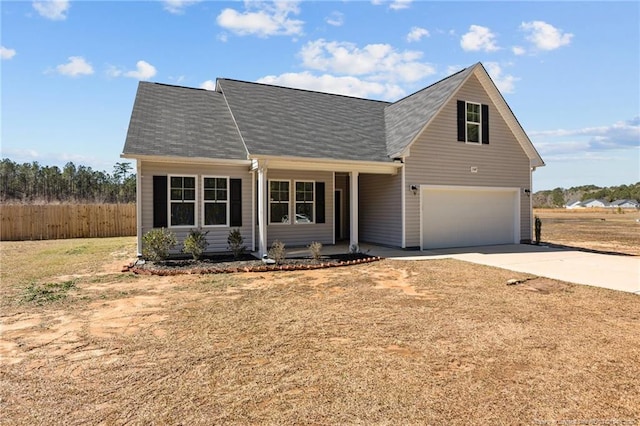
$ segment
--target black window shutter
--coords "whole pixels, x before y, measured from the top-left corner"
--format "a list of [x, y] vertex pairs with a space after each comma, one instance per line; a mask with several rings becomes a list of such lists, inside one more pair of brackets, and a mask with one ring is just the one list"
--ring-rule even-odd
[[242, 227], [242, 179], [230, 179], [230, 226], [235, 227]]
[[167, 186], [167, 176], [153, 176], [153, 227], [156, 228], [167, 227], [168, 223], [167, 212], [167, 201], [168, 197]]
[[462, 142], [466, 142], [466, 105], [465, 101], [459, 100], [457, 102], [457, 140]]
[[325, 182], [315, 182], [316, 202], [316, 223], [326, 223], [325, 216]]
[[489, 109], [488, 105], [482, 104], [481, 107], [481, 116], [482, 138], [482, 144], [489, 144]]

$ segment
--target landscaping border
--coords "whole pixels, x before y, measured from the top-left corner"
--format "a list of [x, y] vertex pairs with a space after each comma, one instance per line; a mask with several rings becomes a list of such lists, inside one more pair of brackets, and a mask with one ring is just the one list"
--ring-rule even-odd
[[130, 272], [139, 275], [173, 276], [182, 275], [205, 274], [222, 274], [246, 272], [264, 272], [312, 270], [355, 265], [374, 262], [384, 259], [378, 256], [371, 256], [364, 258], [333, 262], [323, 262], [315, 264], [264, 265], [236, 267], [220, 267], [202, 268], [180, 269], [160, 269], [142, 268], [137, 266], [136, 262], [124, 266], [121, 272]]

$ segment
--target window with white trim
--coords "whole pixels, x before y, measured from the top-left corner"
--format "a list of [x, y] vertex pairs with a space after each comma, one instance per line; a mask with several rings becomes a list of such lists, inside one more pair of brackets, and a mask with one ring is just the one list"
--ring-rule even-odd
[[466, 141], [474, 143], [481, 143], [481, 104], [466, 102]]
[[298, 224], [309, 223], [314, 223], [314, 213], [315, 201], [314, 192], [315, 182], [311, 181], [295, 181], [295, 218], [294, 223]]
[[203, 226], [227, 226], [229, 222], [228, 220], [229, 214], [229, 182], [227, 177], [223, 177], [203, 176], [203, 207]]
[[170, 183], [169, 194], [169, 215], [170, 217], [169, 226], [175, 227], [184, 226], [195, 226], [196, 222], [196, 176], [169, 176]]
[[289, 217], [290, 205], [290, 181], [269, 180], [269, 223], [275, 224], [278, 223], [290, 223]]

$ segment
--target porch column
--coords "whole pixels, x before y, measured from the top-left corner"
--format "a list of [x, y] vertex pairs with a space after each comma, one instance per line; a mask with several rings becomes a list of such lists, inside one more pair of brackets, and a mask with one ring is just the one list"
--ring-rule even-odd
[[143, 205], [142, 196], [142, 160], [138, 159], [136, 161], [136, 217], [137, 239], [137, 257], [142, 259], [142, 203]]
[[353, 245], [358, 245], [358, 226], [359, 228], [358, 219], [358, 188], [359, 172], [355, 171], [350, 173], [350, 241], [350, 247]]
[[262, 258], [267, 252], [267, 210], [266, 206], [267, 196], [267, 171], [264, 165], [260, 164], [258, 168], [258, 227], [259, 253]]

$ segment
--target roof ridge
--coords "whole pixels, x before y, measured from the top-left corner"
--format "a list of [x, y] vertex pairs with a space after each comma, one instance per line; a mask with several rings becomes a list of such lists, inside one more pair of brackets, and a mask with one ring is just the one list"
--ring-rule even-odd
[[217, 79], [217, 80], [237, 82], [242, 83], [263, 86], [284, 89], [297, 91], [318, 94], [333, 96], [357, 100], [361, 100], [365, 101], [383, 103], [389, 105], [393, 103], [386, 101], [373, 99], [354, 96], [346, 95], [315, 90], [284, 86], [280, 85], [266, 83], [254, 82], [229, 78], [221, 78], [223, 77]]
[[139, 83], [144, 84], [151, 84], [161, 86], [171, 87], [178, 88], [193, 90], [205, 91], [212, 92], [216, 92], [214, 91], [203, 88], [199, 88], [187, 86], [173, 84], [157, 82], [142, 81]]

